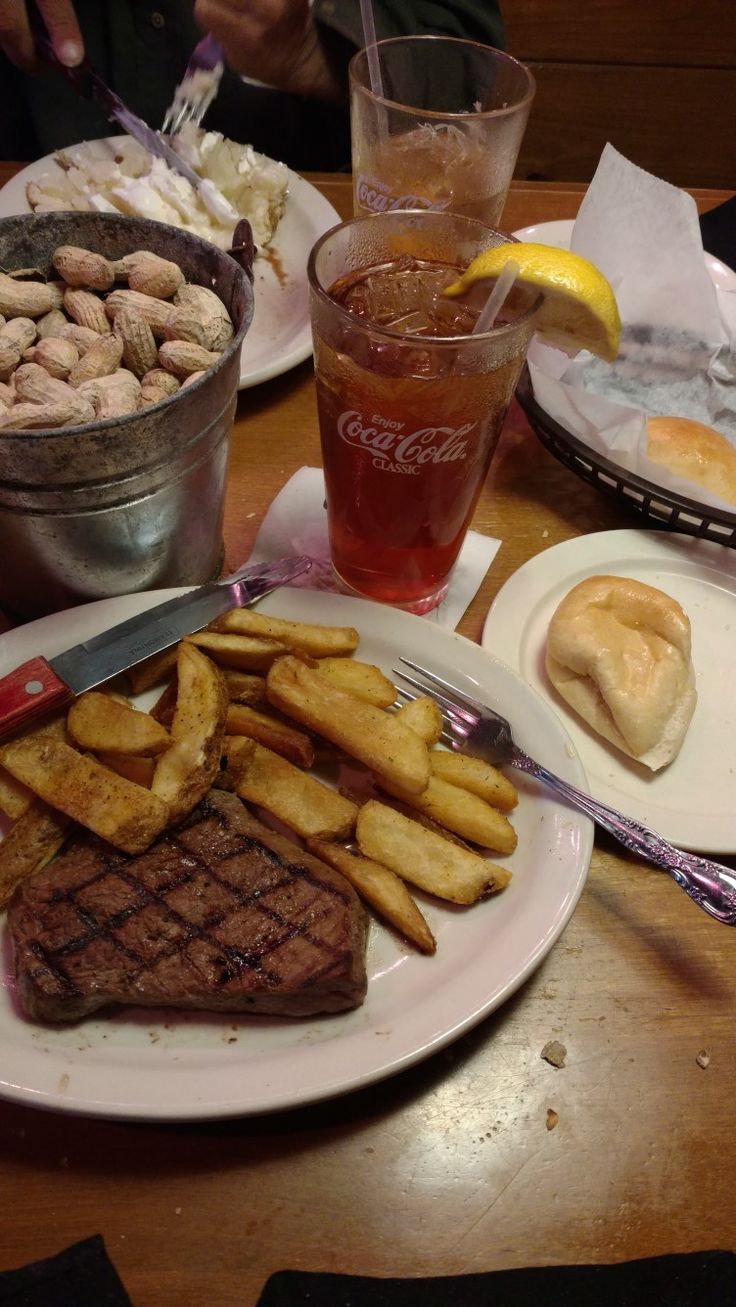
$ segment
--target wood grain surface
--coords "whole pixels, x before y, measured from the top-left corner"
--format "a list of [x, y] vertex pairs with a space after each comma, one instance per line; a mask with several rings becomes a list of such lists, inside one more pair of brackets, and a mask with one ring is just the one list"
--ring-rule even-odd
[[591, 179], [605, 142], [611, 141], [621, 152], [655, 174], [681, 186], [733, 186], [733, 112], [728, 108], [736, 102], [736, 8], [719, 0], [648, 0], [595, 0], [503, 0], [507, 50], [530, 67], [537, 81], [537, 93], [517, 165], [517, 176], [538, 179]]
[[734, 67], [736, 52], [734, 45], [734, 14], [718, 0], [650, 0], [644, 5], [635, 0], [597, 0], [593, 5], [587, 0], [502, 0], [508, 50], [523, 61], [585, 62], [680, 67]]
[[[99, 1231], [136, 1307], [251, 1307], [270, 1272], [286, 1267], [391, 1276], [440, 1275], [525, 1265], [597, 1262], [736, 1245], [736, 1218], [729, 1195], [736, 1170], [734, 1114], [736, 975], [736, 933], [709, 921], [663, 874], [625, 856], [601, 837], [579, 906], [560, 941], [522, 989], [495, 1014], [444, 1052], [387, 1082], [321, 1105], [248, 1120], [192, 1125], [125, 1124], [65, 1117], [0, 1103], [0, 1269], [19, 1266]], [[501, 538], [503, 545], [459, 629], [477, 640], [491, 600], [507, 576], [538, 551], [580, 534], [635, 524], [622, 511], [560, 466], [536, 443], [519, 408], [513, 408], [476, 514], [474, 528]], [[226, 525], [227, 565], [246, 558], [269, 501], [299, 466], [320, 462], [311, 364], [241, 395], [233, 434]], [[577, 212], [582, 186], [514, 186], [504, 220], [507, 227]], [[351, 208], [348, 178], [316, 177], [317, 183], [344, 215]], [[566, 1044], [567, 1064], [557, 1070], [539, 1056], [551, 1037]], [[725, 195], [701, 191], [698, 204], [709, 208]], [[548, 1108], [559, 1114], [556, 1129], [546, 1129]]]

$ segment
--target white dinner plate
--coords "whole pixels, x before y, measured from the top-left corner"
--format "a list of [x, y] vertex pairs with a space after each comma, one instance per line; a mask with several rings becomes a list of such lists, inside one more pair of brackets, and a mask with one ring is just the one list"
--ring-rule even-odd
[[[465, 910], [422, 897], [422, 905], [439, 945], [435, 957], [420, 956], [375, 922], [371, 925], [368, 949], [369, 992], [363, 1007], [346, 1014], [296, 1020], [125, 1008], [65, 1029], [34, 1025], [19, 1014], [12, 983], [9, 942], [4, 924], [4, 971], [0, 1002], [0, 1095], [46, 1108], [110, 1117], [157, 1119], [213, 1118], [265, 1112], [308, 1103], [388, 1077], [451, 1042], [503, 1002], [536, 967], [555, 942], [572, 913], [583, 885], [592, 847], [592, 824], [519, 774], [520, 802], [512, 820], [519, 834], [517, 851], [506, 861], [515, 875], [505, 892]], [[585, 786], [583, 770], [563, 726], [547, 705], [510, 670], [461, 637], [400, 611], [329, 593], [284, 588], [261, 603], [261, 609], [301, 620], [355, 625], [361, 633], [360, 657], [376, 663], [390, 674], [400, 654], [412, 655], [486, 697], [513, 720], [521, 743], [571, 782]], [[159, 592], [102, 601], [46, 618], [0, 636], [0, 676], [33, 654], [52, 655], [179, 591]]]
[[[309, 357], [312, 352], [306, 268], [309, 253], [317, 238], [341, 220], [333, 206], [309, 182], [289, 170], [288, 195], [285, 211], [271, 243], [256, 260], [254, 270], [255, 315], [242, 347], [239, 388], [244, 389], [286, 372]], [[25, 186], [45, 172], [62, 172], [50, 154], [27, 166], [0, 189], [0, 218], [30, 212]], [[116, 138], [109, 138], [113, 147]]]
[[[539, 223], [516, 230], [512, 234], [522, 241], [545, 244], [562, 249], [569, 249], [574, 223], [573, 219], [558, 219]], [[714, 256], [704, 251], [704, 260], [716, 288], [724, 290], [736, 290], [736, 272]]]
[[[518, 569], [501, 588], [489, 612], [482, 635], [482, 647], [518, 671], [527, 683], [551, 703], [580, 753], [592, 795], [649, 825], [677, 846], [716, 854], [736, 852], [736, 701], [733, 688], [736, 665], [736, 552], [724, 546], [664, 532], [624, 529], [584, 535], [545, 550]], [[589, 576], [606, 574], [630, 577], [660, 589], [678, 600], [689, 618], [692, 631], [692, 652], [698, 698], [695, 712], [680, 752], [671, 764], [655, 773], [624, 755], [594, 733], [557, 694], [546, 675], [543, 659], [549, 622], [556, 607], [572, 587]]]

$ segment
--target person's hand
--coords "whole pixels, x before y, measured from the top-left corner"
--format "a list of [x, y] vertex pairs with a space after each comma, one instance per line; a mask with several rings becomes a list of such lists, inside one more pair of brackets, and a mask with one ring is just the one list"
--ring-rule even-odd
[[223, 46], [228, 64], [234, 71], [290, 92], [330, 101], [340, 99], [344, 89], [329, 60], [312, 17], [309, 0], [195, 0], [194, 13], [199, 26], [217, 38]]
[[[11, 61], [26, 72], [38, 71], [39, 66], [29, 25], [25, 3], [21, 0], [0, 0], [0, 47]], [[63, 64], [72, 67], [80, 63], [84, 56], [84, 47], [72, 0], [38, 0], [38, 6], [44, 17], [56, 55]]]

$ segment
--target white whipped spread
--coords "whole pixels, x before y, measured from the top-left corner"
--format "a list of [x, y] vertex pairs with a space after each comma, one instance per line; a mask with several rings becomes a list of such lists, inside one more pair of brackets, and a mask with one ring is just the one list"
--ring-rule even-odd
[[259, 156], [249, 145], [242, 145], [189, 123], [171, 145], [203, 180], [197, 189], [159, 158], [152, 156], [131, 138], [88, 142], [57, 152], [54, 159], [61, 171], [47, 172], [27, 186], [27, 199], [35, 212], [68, 210], [118, 212], [183, 227], [223, 248], [229, 247], [236, 222], [244, 217], [250, 221], [256, 246], [266, 246], [271, 240], [286, 203], [288, 180], [287, 166]]

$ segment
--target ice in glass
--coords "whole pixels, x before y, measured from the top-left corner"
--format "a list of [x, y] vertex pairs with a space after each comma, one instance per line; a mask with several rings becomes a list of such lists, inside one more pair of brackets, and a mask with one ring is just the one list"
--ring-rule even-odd
[[355, 213], [382, 212], [392, 209], [422, 208], [449, 210], [477, 218], [491, 226], [498, 226], [533, 99], [536, 85], [529, 71], [510, 56], [478, 43], [442, 37], [399, 37], [374, 46], [382, 83], [378, 92], [373, 85], [367, 51], [357, 53], [350, 66], [352, 161]]

